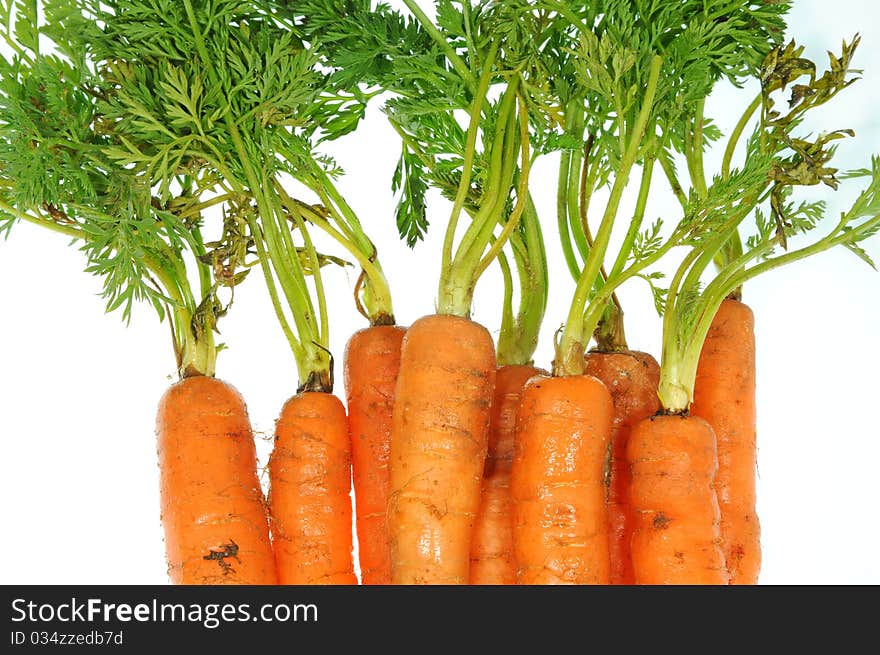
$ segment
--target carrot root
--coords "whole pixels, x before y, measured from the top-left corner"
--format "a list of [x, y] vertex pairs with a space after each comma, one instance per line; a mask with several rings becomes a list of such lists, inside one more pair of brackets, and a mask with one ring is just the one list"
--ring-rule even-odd
[[390, 547], [386, 518], [389, 488], [389, 463], [394, 393], [400, 365], [401, 348], [406, 329], [394, 326], [374, 326], [356, 332], [349, 340], [345, 353], [345, 383], [352, 454], [352, 468], [356, 507], [356, 520], [362, 585], [382, 585], [391, 583], [391, 568]]
[[494, 347], [491, 336], [485, 328], [467, 319], [448, 315], [434, 315], [420, 318], [408, 330], [403, 342], [392, 424], [388, 521], [392, 558], [392, 580], [394, 584], [467, 584], [469, 577], [471, 534], [479, 503], [496, 369]]
[[244, 400], [233, 387], [212, 377], [195, 376], [183, 379], [169, 388], [160, 401], [157, 420], [158, 451], [160, 474], [161, 517], [164, 526], [169, 577], [173, 584], [276, 584], [276, 574], [269, 537], [267, 514], [256, 470], [255, 446]]
[[607, 500], [611, 570], [611, 584], [630, 585], [634, 583], [630, 545], [634, 519], [629, 500], [631, 477], [629, 465], [626, 459], [626, 451], [631, 429], [636, 422], [654, 415], [660, 410], [660, 402], [657, 394], [660, 372], [659, 364], [650, 354], [637, 351], [622, 351], [618, 352], [589, 352], [586, 356], [586, 374], [594, 376], [603, 382], [611, 394], [614, 407], [614, 415], [610, 437]]
[[721, 512], [721, 537], [732, 584], [757, 584], [761, 565], [760, 525], [756, 510], [756, 475], [757, 459], [755, 390], [756, 386], [754, 316], [748, 305], [728, 298], [721, 305], [711, 325], [702, 349], [698, 366], [691, 413], [705, 419], [716, 433], [719, 465], [715, 483]]
[[720, 537], [720, 512], [714, 488], [714, 478], [717, 467], [716, 441], [711, 426], [702, 419], [694, 416], [662, 415], [638, 422], [631, 431], [627, 454], [632, 469], [631, 500], [635, 518], [631, 547], [635, 584], [649, 585], [672, 584], [727, 584], [728, 578]]
[[611, 396], [602, 382], [590, 376], [553, 377], [539, 376], [531, 379], [525, 387], [517, 416], [515, 452], [511, 474], [511, 494], [514, 504], [514, 546], [519, 584], [608, 584], [611, 579], [605, 501], [604, 466], [613, 412]]
[[276, 566], [280, 584], [357, 585], [353, 562], [350, 461], [350, 447], [345, 410], [341, 402], [332, 394], [321, 392], [301, 392], [287, 401], [276, 424], [275, 444], [269, 462], [270, 491], [269, 506]]
[[480, 506], [475, 520], [471, 549], [470, 585], [515, 585], [517, 578], [517, 569], [513, 551], [513, 508], [510, 492], [510, 476], [514, 447], [516, 414], [525, 384], [533, 376], [547, 373], [533, 366], [523, 365], [507, 365], [497, 369], [494, 397], [492, 406], [487, 455], [482, 485]]

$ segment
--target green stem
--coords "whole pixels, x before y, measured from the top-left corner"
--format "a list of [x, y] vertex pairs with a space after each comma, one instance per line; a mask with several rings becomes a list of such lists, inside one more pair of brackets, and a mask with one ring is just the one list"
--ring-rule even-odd
[[499, 201], [504, 202], [506, 197], [501, 190], [509, 191], [508, 180], [513, 178], [516, 165], [513, 157], [516, 149], [515, 140], [509, 137], [516, 120], [514, 108], [515, 92], [509, 85], [500, 104], [496, 128], [490, 151], [489, 174], [486, 186], [481, 198], [480, 206], [469, 226], [465, 231], [457, 248], [452, 268], [455, 272], [468, 263], [478, 259], [482, 255], [481, 238], [491, 235], [500, 215]]
[[[587, 164], [584, 149], [573, 151], [568, 171], [567, 190], [567, 211], [572, 237], [582, 260], [586, 262], [590, 249], [590, 245], [587, 238], [588, 229], [585, 220], [588, 210], [587, 206], [591, 193], [586, 193], [582, 204], [581, 199], [581, 186], [582, 170]], [[577, 138], [579, 143], [583, 143], [584, 127], [583, 107], [578, 105], [574, 113], [573, 135]]]
[[519, 309], [515, 319], [506, 329], [503, 321], [498, 340], [498, 365], [519, 364], [531, 364], [537, 346], [541, 327], [545, 313], [549, 289], [545, 250], [537, 210], [531, 196], [527, 195], [526, 205], [522, 218], [523, 234], [513, 233], [509, 242], [513, 246], [519, 281]]
[[499, 45], [495, 42], [487, 58], [477, 91], [474, 97], [466, 139], [462, 168], [462, 174], [445, 234], [442, 252], [440, 280], [441, 280], [441, 299], [437, 306], [440, 313], [445, 313], [438, 307], [444, 304], [442, 300], [444, 282], [452, 275], [454, 237], [463, 207], [470, 188], [470, 183], [476, 150], [476, 144], [483, 103], [485, 101], [492, 75], [492, 69]]
[[298, 339], [294, 333], [288, 321], [282, 305], [270, 264], [270, 260], [260, 225], [253, 217], [248, 216], [247, 221], [257, 252], [257, 256], [264, 278], [276, 318], [299, 366], [300, 362], [304, 355], [303, 349]]
[[[317, 212], [311, 211], [310, 215], [316, 218], [315, 224], [335, 240], [359, 262], [365, 282], [363, 289], [363, 303], [359, 298], [355, 301], [362, 306], [371, 325], [394, 325], [394, 313], [389, 283], [377, 259], [377, 251], [372, 241], [367, 237], [357, 216], [327, 177], [320, 185], [311, 188], [317, 193], [338, 229], [334, 229], [330, 223], [318, 216]], [[296, 202], [285, 193], [279, 184], [279, 193], [287, 197], [290, 202]]]
[[204, 243], [200, 228], [195, 227], [188, 232], [193, 236], [189, 240], [196, 258], [200, 289], [202, 298], [206, 298], [209, 294], [213, 292], [213, 283], [211, 277], [211, 271], [209, 265], [203, 262], [202, 259], [206, 254]]
[[[478, 69], [480, 66], [478, 50], [477, 50], [472, 31], [471, 18], [471, 9], [470, 0], [466, 0], [461, 3], [463, 22], [464, 26], [469, 58], [471, 65], [474, 69]], [[469, 86], [473, 91], [473, 79], [471, 75], [471, 80]]]
[[692, 183], [700, 198], [704, 198], [708, 192], [705, 176], [703, 160], [704, 140], [704, 118], [705, 98], [701, 98], [697, 103], [693, 124], [693, 132], [685, 131], [685, 147], [688, 167]]
[[[297, 228], [302, 236], [305, 250], [309, 259], [311, 271], [311, 276], [315, 285], [315, 295], [318, 301], [319, 316], [318, 321], [318, 339], [311, 344], [317, 348], [311, 352], [314, 365], [309, 367], [310, 373], [318, 372], [320, 373], [331, 372], [329, 387], [321, 390], [332, 392], [332, 363], [329, 352], [329, 320], [320, 262], [315, 248], [306, 225], [300, 214], [294, 212], [294, 220]], [[309, 384], [308, 378], [300, 380], [301, 388]], [[296, 252], [291, 242], [291, 252]], [[290, 231], [284, 230], [288, 235]]]
[[663, 149], [658, 155], [658, 160], [669, 182], [671, 190], [679, 202], [683, 209], [687, 209], [688, 203], [688, 198], [679, 182], [668, 152]]
[[728, 179], [730, 174], [730, 165], [737, 145], [750, 119], [761, 105], [763, 94], [759, 93], [746, 109], [735, 126], [731, 134], [724, 152], [721, 167], [721, 174], [723, 179]]
[[[721, 172], [723, 179], [729, 179], [731, 162], [737, 145], [750, 119], [761, 105], [763, 94], [759, 93], [742, 114], [730, 136], [722, 159]], [[715, 257], [716, 267], [720, 270], [726, 267], [729, 262], [739, 259], [743, 254], [743, 245], [738, 233], [734, 232]], [[739, 288], [731, 292], [734, 297], [741, 298], [743, 289]]]
[[817, 242], [797, 250], [787, 252], [776, 257], [766, 259], [761, 263], [739, 272], [730, 278], [726, 289], [719, 289], [718, 295], [723, 291], [727, 290], [720, 300], [729, 295], [730, 291], [761, 274], [779, 267], [827, 250], [835, 246], [858, 241], [864, 234], [872, 232], [880, 225], [880, 214], [855, 227], [844, 230], [849, 217], [844, 217], [838, 225], [836, 229]]
[[632, 251], [633, 246], [638, 235], [644, 219], [651, 182], [655, 157], [649, 154], [644, 160], [636, 206], [625, 237], [609, 276], [613, 277], [617, 276], [624, 266]]
[[312, 207], [289, 196], [280, 183], [275, 184], [282, 203], [289, 212], [291, 216], [300, 215], [315, 225], [348, 251], [357, 261], [368, 280], [381, 280], [383, 284], [373, 283], [373, 291], [369, 301], [365, 301], [367, 316], [372, 325], [384, 325], [393, 324], [393, 313], [390, 292], [383, 273], [376, 263], [350, 241]]
[[[524, 100], [520, 99], [520, 111], [512, 116], [516, 118], [518, 114], [520, 132], [518, 140], [510, 139], [513, 143], [519, 145], [521, 156], [519, 175], [516, 191], [516, 203], [499, 236], [491, 246], [477, 266], [474, 275], [476, 281], [500, 252], [502, 248], [518, 225], [529, 199], [528, 187], [531, 165], [529, 138], [528, 116]], [[479, 244], [481, 253], [486, 245]], [[503, 209], [502, 199], [499, 204], [499, 209]], [[493, 231], [489, 229], [490, 237]], [[489, 242], [487, 237], [485, 244]]]
[[648, 83], [642, 105], [617, 175], [589, 257], [580, 275], [564, 330], [561, 337], [554, 362], [554, 375], [581, 375], [584, 370], [584, 354], [585, 344], [583, 343], [585, 310], [589, 296], [593, 290], [602, 265], [623, 191], [627, 185], [630, 171], [637, 158], [650, 116], [662, 66], [662, 58], [656, 54], [652, 59]]
[[557, 0], [544, 0], [545, 4], [554, 9], [569, 23], [574, 26], [580, 31], [585, 33], [590, 30], [590, 26], [584, 25], [584, 23], [571, 9], [570, 3], [564, 2]]
[[[276, 311], [289, 342], [296, 361], [301, 387], [316, 378], [321, 380], [330, 379], [330, 372], [325, 369], [325, 350], [320, 343], [324, 326], [316, 326], [311, 299], [296, 251], [285, 251], [282, 245], [284, 237], [277, 225], [277, 211], [266, 195], [273, 187], [265, 175], [259, 176], [245, 146], [235, 121], [227, 111], [223, 116], [223, 121], [243, 171], [252, 196], [256, 203], [260, 221], [248, 220], [258, 249], [258, 254]], [[184, 0], [184, 5], [199, 57], [209, 74], [216, 77], [191, 1]], [[272, 272], [276, 275], [290, 306], [297, 329], [297, 335], [293, 334], [284, 318], [277, 294], [272, 294], [273, 285]], [[241, 188], [240, 183], [230, 176], [230, 182]], [[268, 258], [271, 267], [261, 263], [264, 257]], [[264, 238], [264, 248], [258, 243]]]
[[504, 291], [502, 301], [501, 323], [496, 352], [498, 366], [510, 365], [516, 357], [514, 353], [517, 347], [516, 328], [513, 310], [513, 282], [511, 270], [505, 254], [501, 252], [498, 257], [499, 267], [501, 271]]
[[24, 221], [40, 226], [76, 239], [82, 239], [84, 238], [80, 229], [74, 226], [63, 225], [47, 219], [21, 211], [0, 198], [0, 212], [4, 212]]
[[576, 258], [569, 224], [567, 195], [569, 174], [572, 160], [572, 150], [565, 150], [561, 152], [557, 188], [556, 204], [557, 214], [557, 223], [563, 255], [567, 266], [572, 277], [576, 281], [580, 275], [581, 267]]

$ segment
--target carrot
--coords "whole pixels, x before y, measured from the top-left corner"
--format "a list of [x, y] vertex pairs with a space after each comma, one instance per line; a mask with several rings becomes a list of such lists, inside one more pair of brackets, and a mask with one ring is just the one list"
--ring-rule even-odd
[[728, 298], [722, 302], [712, 322], [702, 348], [697, 369], [691, 413], [704, 419], [713, 427], [717, 440], [719, 466], [715, 484], [721, 511], [721, 536], [731, 584], [757, 584], [761, 562], [760, 527], [756, 511], [755, 476], [757, 462], [756, 441], [754, 316], [750, 308], [740, 301]]
[[640, 420], [654, 415], [660, 408], [657, 392], [660, 371], [658, 363], [650, 354], [636, 351], [606, 352], [592, 351], [586, 355], [586, 373], [600, 379], [610, 391], [614, 406], [614, 412], [610, 439], [608, 475], [606, 480], [610, 559], [611, 563], [611, 584], [634, 584], [630, 543], [634, 520], [628, 494], [632, 476], [626, 457], [627, 444], [632, 426]]
[[390, 461], [390, 492], [388, 510], [388, 525], [392, 558], [392, 580], [394, 584], [467, 584], [469, 577], [471, 530], [479, 504], [481, 480], [486, 453], [492, 396], [495, 382], [495, 353], [491, 337], [485, 328], [467, 319], [449, 315], [432, 315], [417, 320], [408, 330], [403, 343], [393, 416]]
[[516, 583], [516, 565], [513, 553], [513, 508], [510, 493], [510, 472], [513, 458], [516, 414], [524, 387], [529, 379], [544, 372], [536, 367], [527, 365], [510, 365], [498, 367], [490, 421], [487, 456], [485, 462], [479, 509], [475, 521], [471, 547], [470, 584], [491, 585]]
[[169, 576], [174, 584], [276, 584], [276, 574], [269, 538], [266, 510], [256, 471], [255, 447], [244, 401], [233, 387], [211, 376], [186, 377], [168, 389], [160, 401], [157, 423], [162, 523], [164, 527]]
[[[717, 430], [717, 500], [721, 513], [720, 537], [732, 583], [756, 583], [760, 565], [759, 525], [755, 513], [755, 420], [754, 325], [750, 309], [738, 302], [743, 286], [758, 275], [840, 245], [861, 253], [858, 243], [876, 232], [880, 217], [870, 206], [880, 187], [880, 159], [861, 172], [872, 180], [849, 209], [840, 213], [840, 219], [823, 220], [825, 201], [798, 201], [799, 187], [821, 183], [837, 190], [836, 168], [828, 165], [836, 149], [825, 136], [797, 135], [794, 130], [803, 124], [805, 114], [829, 101], [854, 81], [850, 65], [859, 37], [843, 43], [840, 56], [833, 55], [832, 69], [818, 77], [814, 64], [803, 58], [803, 48], [792, 42], [772, 48], [760, 66], [761, 92], [744, 110], [725, 149], [720, 172], [708, 186], [702, 156], [709, 142], [702, 131], [704, 105], [698, 104], [689, 120], [694, 128], [687, 158], [691, 182], [690, 192], [704, 198], [705, 207], [712, 207], [696, 224], [702, 237], [693, 241], [670, 282], [664, 302], [663, 357], [658, 394], [666, 414], [687, 414], [689, 410]], [[745, 127], [757, 114], [756, 151], [750, 150], [740, 168], [732, 167], [732, 158]], [[802, 100], [783, 109], [773, 104], [775, 94], [793, 84]], [[689, 205], [673, 170], [667, 166], [666, 171], [684, 206]], [[754, 214], [753, 234], [740, 234], [746, 217]], [[803, 237], [821, 225], [827, 225], [824, 235]], [[795, 235], [804, 246], [788, 247]], [[706, 272], [714, 264], [714, 276]]]
[[345, 383], [352, 456], [352, 469], [356, 506], [356, 521], [362, 585], [391, 584], [390, 546], [386, 522], [389, 481], [389, 464], [392, 410], [394, 402], [394, 392], [400, 364], [400, 354], [405, 328], [393, 326], [374, 326], [356, 332], [349, 340], [345, 353]]
[[313, 584], [353, 585], [358, 583], [353, 569], [350, 488], [350, 452], [345, 410], [341, 402], [333, 394], [317, 391], [303, 391], [286, 401], [276, 425], [275, 442], [268, 466], [270, 482], [269, 505], [276, 567], [280, 584], [300, 585]]
[[632, 471], [631, 500], [635, 521], [631, 544], [632, 560], [635, 584], [727, 584], [728, 577], [720, 544], [720, 512], [713, 485], [717, 464], [715, 436], [709, 424], [697, 417], [681, 415], [661, 415], [638, 422], [631, 431], [627, 455]]
[[[214, 224], [202, 213], [208, 206], [218, 210], [217, 216], [239, 216], [240, 206], [250, 206], [251, 194], [218, 194], [216, 172], [221, 158], [220, 129], [200, 143], [219, 160], [192, 159], [183, 145], [191, 128], [169, 120], [169, 70], [184, 88], [210, 88], [211, 82], [194, 57], [171, 67], [167, 56], [142, 57], [144, 40], [165, 41], [181, 15], [171, 11], [144, 31], [104, 5], [85, 8], [71, 4], [67, 12], [38, 12], [38, 3], [12, 2], [0, 36], [21, 58], [16, 66], [0, 66], [0, 213], [3, 232], [19, 220], [62, 234], [87, 256], [87, 271], [100, 278], [108, 312], [119, 311], [128, 322], [135, 304], [145, 300], [169, 326], [177, 373], [183, 379], [165, 392], [157, 412], [160, 495], [169, 577], [174, 583], [275, 583], [265, 507], [256, 474], [256, 458], [245, 404], [236, 390], [214, 377], [219, 346], [214, 340], [218, 321], [229, 309], [226, 291], [245, 279], [250, 240], [236, 219]], [[137, 163], [107, 157], [108, 150], [124, 144], [142, 155]], [[106, 77], [111, 59], [131, 74], [110, 83]], [[234, 97], [209, 91], [207, 95], [226, 103], [244, 109]], [[225, 36], [211, 64], [221, 62], [230, 42]], [[160, 158], [175, 150], [176, 164], [156, 166]], [[94, 93], [82, 87], [84, 74], [102, 92]], [[80, 52], [74, 63], [58, 57], [57, 52]], [[119, 99], [140, 96], [135, 111]], [[206, 101], [198, 110], [216, 116], [216, 107]], [[68, 29], [70, 20], [85, 27], [84, 31]], [[46, 30], [40, 40], [23, 37]], [[202, 229], [214, 235], [207, 242]], [[212, 6], [201, 15], [218, 11]]]
[[[518, 265], [534, 261], [524, 251], [538, 237], [538, 230], [520, 222], [526, 213], [535, 213], [527, 191], [533, 152], [530, 130], [532, 81], [543, 74], [544, 68], [520, 47], [525, 45], [494, 37], [485, 40], [462, 61], [457, 54], [452, 68], [437, 59], [430, 76], [435, 82], [425, 86], [425, 70], [413, 71], [411, 59], [423, 52], [423, 37], [437, 41], [447, 54], [457, 51], [461, 38], [445, 21], [436, 22], [410, 1], [411, 19], [387, 9], [359, 14], [370, 20], [412, 21], [414, 38], [395, 43], [382, 67], [365, 66], [359, 75], [405, 101], [388, 103], [405, 109], [388, 115], [404, 146], [391, 186], [400, 193], [395, 216], [399, 232], [412, 247], [426, 232], [427, 191], [432, 188], [453, 200], [442, 246], [436, 312], [413, 323], [404, 339], [392, 423], [388, 524], [392, 557], [392, 582], [400, 584], [467, 584], [469, 577], [471, 534], [480, 499], [481, 481], [487, 449], [489, 420], [497, 364], [490, 332], [471, 320], [474, 293], [479, 279], [509, 244]], [[515, 19], [474, 14], [474, 28], [498, 36], [497, 22]], [[360, 37], [337, 44], [347, 57], [364, 42]], [[456, 122], [461, 111], [468, 113], [467, 128]], [[543, 309], [527, 321], [540, 320]], [[540, 277], [543, 271], [532, 271], [529, 276]], [[345, 23], [354, 23], [346, 11]]]
[[519, 584], [606, 584], [611, 580], [605, 504], [604, 470], [605, 454], [610, 434], [613, 411], [612, 399], [604, 384], [590, 376], [553, 377], [539, 376], [531, 379], [525, 387], [517, 417], [515, 451], [512, 467], [510, 485], [514, 508], [514, 550], [518, 568], [517, 575]]

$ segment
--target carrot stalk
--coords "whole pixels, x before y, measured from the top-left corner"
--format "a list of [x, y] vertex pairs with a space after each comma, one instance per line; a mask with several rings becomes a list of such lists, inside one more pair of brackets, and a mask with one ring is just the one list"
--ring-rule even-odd
[[317, 391], [298, 393], [287, 401], [276, 424], [275, 443], [269, 462], [271, 486], [269, 501], [276, 565], [280, 584], [326, 584], [353, 585], [358, 582], [353, 569], [351, 519], [350, 450], [345, 410], [341, 402], [333, 394]]
[[755, 390], [755, 342], [753, 313], [748, 306], [736, 300], [726, 299], [720, 306], [712, 322], [702, 348], [697, 370], [691, 414], [705, 419], [716, 433], [719, 465], [715, 485], [721, 512], [721, 536], [731, 584], [757, 584], [761, 561], [760, 526], [756, 510], [755, 477], [757, 464]]
[[634, 583], [630, 542], [635, 520], [629, 497], [631, 478], [630, 468], [626, 458], [626, 450], [632, 428], [636, 423], [657, 413], [660, 407], [657, 391], [660, 371], [658, 363], [650, 354], [636, 351], [606, 352], [592, 351], [586, 355], [586, 373], [602, 381], [611, 393], [614, 409], [609, 447], [606, 481], [610, 560], [611, 564], [611, 584], [621, 584], [630, 585]]
[[168, 389], [160, 401], [157, 423], [162, 522], [164, 526], [169, 577], [174, 584], [276, 584], [276, 577], [263, 496], [256, 473], [256, 457], [251, 428], [243, 399], [233, 387], [211, 376], [186, 377]]
[[534, 377], [526, 384], [517, 416], [515, 450], [511, 473], [510, 488], [514, 506], [514, 550], [517, 563], [517, 579], [520, 584], [608, 584], [610, 580], [609, 542], [605, 504], [604, 468], [605, 455], [610, 435], [613, 407], [610, 393], [598, 379], [586, 375], [563, 377]]
[[485, 462], [479, 510], [476, 516], [471, 547], [470, 584], [485, 585], [507, 585], [517, 583], [517, 570], [513, 550], [513, 504], [510, 494], [510, 477], [514, 448], [516, 414], [525, 384], [531, 377], [544, 373], [541, 369], [527, 365], [509, 365], [498, 368], [491, 412], [487, 457]]
[[389, 463], [391, 435], [391, 422], [395, 388], [400, 365], [401, 347], [405, 329], [393, 326], [375, 326], [357, 331], [349, 340], [345, 353], [345, 383], [352, 456], [352, 469], [356, 507], [356, 521], [362, 585], [391, 584], [390, 546], [386, 521], [389, 487]]
[[496, 373], [494, 347], [491, 336], [485, 328], [465, 318], [447, 315], [432, 315], [417, 320], [408, 330], [403, 343], [393, 416], [390, 461], [390, 492], [388, 508], [388, 523], [392, 560], [392, 580], [394, 584], [466, 584], [469, 579], [471, 532], [479, 506], [481, 481], [486, 454], [491, 405]]
[[631, 543], [632, 561], [635, 584], [649, 585], [670, 584], [727, 584], [728, 578], [720, 537], [720, 512], [713, 484], [717, 465], [717, 453], [714, 433], [708, 423], [698, 417], [681, 415], [662, 415], [641, 421], [632, 428], [626, 454], [632, 470], [631, 500], [635, 522]]

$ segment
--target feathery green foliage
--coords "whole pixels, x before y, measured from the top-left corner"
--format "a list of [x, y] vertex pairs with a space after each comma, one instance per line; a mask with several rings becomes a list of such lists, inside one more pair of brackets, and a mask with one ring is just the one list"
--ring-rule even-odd
[[[171, 317], [174, 348], [180, 373], [213, 374], [216, 351], [213, 338], [217, 318], [227, 310], [217, 295], [218, 287], [235, 285], [243, 278], [244, 270], [226, 278], [213, 278], [207, 260], [215, 248], [238, 252], [225, 257], [227, 270], [236, 270], [242, 263], [246, 246], [226, 235], [223, 241], [207, 246], [201, 236], [201, 207], [208, 190], [198, 167], [179, 167], [171, 174], [137, 170], [116, 156], [116, 152], [127, 145], [110, 110], [100, 68], [82, 37], [89, 26], [73, 3], [51, 2], [43, 3], [6, 0], [0, 9], [0, 33], [14, 54], [0, 64], [0, 230], [8, 234], [14, 222], [24, 220], [72, 237], [87, 256], [86, 270], [101, 278], [108, 311], [119, 310], [127, 321], [137, 300], [150, 302], [161, 318]], [[198, 293], [193, 290], [193, 281], [198, 280]]]
[[[661, 224], [656, 222], [647, 234], [640, 229], [651, 189], [654, 162], [670, 165], [669, 152], [683, 152], [696, 169], [701, 165], [703, 145], [720, 137], [720, 131], [702, 113], [703, 103], [717, 82], [723, 79], [739, 86], [746, 75], [756, 73], [764, 57], [781, 38], [788, 4], [723, 0], [713, 2], [689, 1], [671, 3], [646, 0], [609, 0], [597, 3], [562, 3], [555, 0], [537, 0], [536, 5], [556, 12], [569, 28], [557, 30], [563, 40], [556, 49], [566, 54], [568, 72], [557, 77], [555, 88], [565, 114], [565, 133], [570, 146], [563, 150], [559, 170], [557, 217], [566, 261], [578, 287], [557, 351], [557, 372], [573, 374], [583, 371], [582, 352], [592, 334], [602, 349], [626, 348], [621, 319], [622, 311], [613, 293], [625, 264], [651, 256], [657, 251]], [[643, 166], [637, 204], [622, 245], [606, 269], [605, 256], [622, 195], [635, 164]], [[594, 236], [587, 219], [591, 198], [597, 189], [609, 186], [611, 195]], [[658, 286], [659, 273], [636, 274], [650, 284], [658, 309], [662, 309], [665, 290]], [[694, 141], [700, 142], [700, 155], [693, 155]], [[603, 303], [602, 314], [597, 313], [596, 302]], [[611, 285], [611, 293], [600, 294], [602, 289]]]
[[[818, 77], [815, 64], [802, 56], [803, 49], [793, 42], [775, 47], [766, 57], [759, 75], [762, 88], [758, 126], [747, 144], [744, 170], [718, 174], [704, 194], [692, 188], [688, 205], [696, 198], [700, 206], [713, 196], [728, 196], [731, 203], [710, 219], [697, 219], [696, 224], [704, 226], [696, 239], [683, 243], [690, 248], [671, 282], [664, 324], [664, 344], [660, 396], [667, 411], [685, 411], [691, 402], [699, 353], [715, 312], [726, 297], [737, 293], [745, 282], [770, 270], [841, 244], [873, 266], [871, 261], [859, 243], [880, 230], [880, 159], [873, 157], [871, 168], [847, 173], [842, 179], [869, 177], [866, 188], [836, 222], [825, 217], [826, 200], [796, 200], [799, 189], [822, 184], [835, 191], [840, 184], [836, 168], [830, 166], [838, 139], [854, 135], [850, 129], [837, 129], [815, 135], [797, 136], [797, 131], [808, 112], [827, 103], [856, 80], [859, 72], [850, 66], [859, 38], [849, 42], [844, 42], [839, 57], [829, 52], [830, 68]], [[778, 108], [775, 94], [790, 91], [786, 109]], [[740, 242], [740, 228], [746, 228], [751, 215], [755, 231]], [[719, 259], [718, 254], [733, 240], [737, 247]], [[713, 262], [720, 265], [714, 276], [705, 274]], [[788, 244], [795, 239], [804, 244], [792, 250]], [[821, 228], [823, 235], [814, 237], [814, 231]]]

